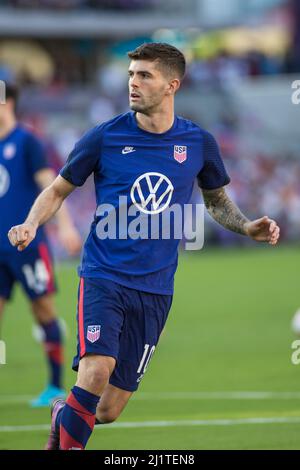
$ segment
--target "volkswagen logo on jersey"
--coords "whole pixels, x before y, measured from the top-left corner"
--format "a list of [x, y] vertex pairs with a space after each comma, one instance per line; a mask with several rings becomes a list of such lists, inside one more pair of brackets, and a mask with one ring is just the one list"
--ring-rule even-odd
[[93, 343], [97, 341], [100, 337], [100, 333], [101, 327], [100, 325], [91, 325], [87, 327], [87, 338], [89, 342]]
[[130, 194], [133, 204], [142, 212], [148, 214], [157, 214], [165, 210], [169, 205], [173, 194], [174, 188], [170, 180], [165, 175], [154, 172], [150, 172], [144, 174], [137, 178], [132, 187]]
[[4, 196], [6, 193], [9, 187], [10, 183], [10, 177], [8, 172], [4, 166], [0, 164], [0, 197]]
[[16, 147], [14, 143], [9, 143], [7, 144], [6, 144], [3, 150], [3, 157], [8, 160], [12, 159], [16, 154]]

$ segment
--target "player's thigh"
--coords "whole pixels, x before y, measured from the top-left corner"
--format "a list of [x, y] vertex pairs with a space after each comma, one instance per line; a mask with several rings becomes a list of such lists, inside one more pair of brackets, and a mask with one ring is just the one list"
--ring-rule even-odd
[[[31, 247], [21, 252], [16, 252], [12, 258], [12, 270], [15, 277], [21, 285], [27, 296], [32, 302], [41, 297], [52, 294], [56, 291], [56, 285], [54, 275], [52, 259], [48, 245], [46, 242], [40, 242], [37, 246]], [[52, 303], [50, 299], [47, 304]]]
[[123, 296], [127, 301], [127, 309], [120, 340], [120, 349], [116, 367], [110, 379], [110, 384], [121, 389], [131, 392], [136, 391], [148, 367], [154, 353], [169, 313], [172, 302], [172, 295], [163, 295], [151, 294], [130, 289], [123, 287]]
[[96, 416], [100, 423], [109, 423], [115, 421], [119, 416], [122, 412], [126, 406], [133, 393], [119, 388], [114, 386], [108, 383], [101, 395], [101, 398], [97, 407]]
[[32, 300], [31, 301], [31, 306], [32, 312], [35, 318], [38, 323], [46, 324], [52, 322], [56, 317], [56, 313], [53, 294], [45, 294]]

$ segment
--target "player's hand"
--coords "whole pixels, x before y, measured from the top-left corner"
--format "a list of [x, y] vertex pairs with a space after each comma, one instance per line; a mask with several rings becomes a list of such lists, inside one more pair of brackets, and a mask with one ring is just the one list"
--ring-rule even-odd
[[70, 226], [59, 229], [59, 238], [61, 243], [69, 255], [70, 256], [74, 256], [78, 255], [82, 247], [82, 242], [80, 234], [74, 226]]
[[249, 222], [245, 224], [245, 228], [246, 234], [256, 241], [267, 242], [272, 245], [276, 245], [279, 239], [280, 235], [280, 229], [276, 222], [267, 216], [262, 217], [262, 218]]
[[9, 240], [12, 246], [17, 247], [18, 251], [23, 251], [32, 241], [36, 237], [37, 226], [31, 222], [27, 222], [20, 225], [14, 226], [9, 230], [8, 235]]

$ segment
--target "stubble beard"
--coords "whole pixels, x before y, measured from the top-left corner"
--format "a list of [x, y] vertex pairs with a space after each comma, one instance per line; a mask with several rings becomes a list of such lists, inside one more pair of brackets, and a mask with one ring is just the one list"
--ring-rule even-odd
[[138, 103], [130, 103], [130, 107], [132, 111], [138, 112], [142, 114], [148, 114], [148, 112], [150, 109], [150, 107], [144, 104]]
[[130, 109], [141, 114], [149, 115], [153, 113], [153, 109], [154, 111], [157, 107], [157, 104], [154, 103], [146, 105], [147, 104], [131, 103], [130, 105]]

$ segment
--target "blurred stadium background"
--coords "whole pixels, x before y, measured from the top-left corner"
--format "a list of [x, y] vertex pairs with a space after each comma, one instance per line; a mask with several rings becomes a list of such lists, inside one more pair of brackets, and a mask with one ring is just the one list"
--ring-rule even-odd
[[[0, 5], [0, 80], [17, 82], [21, 86], [20, 118], [45, 140], [51, 165], [57, 170], [62, 166], [76, 140], [90, 127], [128, 109], [127, 88], [127, 52], [143, 42], [153, 41], [168, 42], [180, 48], [189, 60], [187, 74], [177, 98], [177, 113], [194, 120], [214, 134], [221, 147], [226, 166], [233, 180], [228, 192], [250, 218], [268, 214], [280, 223], [282, 234], [281, 248], [257, 247], [246, 239], [224, 230], [207, 217], [204, 253], [183, 256], [179, 270], [172, 317], [149, 373], [142, 384], [140, 394], [119, 421], [239, 419], [271, 419], [269, 424], [220, 425], [181, 427], [180, 422], [172, 428], [147, 428], [141, 433], [138, 429], [97, 431], [89, 448], [299, 448], [300, 415], [299, 404], [299, 372], [290, 360], [292, 335], [289, 321], [299, 304], [300, 158], [299, 107], [291, 103], [292, 82], [300, 77], [300, 3], [296, 0], [185, 0], [14, 0], [1, 0]], [[39, 424], [48, 422], [47, 412], [26, 408], [27, 395], [35, 394], [43, 381], [42, 359], [31, 337], [30, 320], [24, 300], [18, 292], [5, 317], [4, 334], [8, 349], [8, 365], [1, 366], [0, 429], [0, 448], [41, 448], [46, 432]], [[55, 224], [50, 223], [48, 229], [56, 259], [60, 290], [57, 301], [61, 315], [66, 319], [69, 329], [68, 362], [74, 352], [76, 287], [77, 281], [73, 262], [64, 264], [65, 254], [57, 242]], [[69, 203], [76, 224], [84, 237], [87, 233], [95, 205], [92, 181], [71, 196]], [[225, 392], [250, 391], [253, 395], [228, 398]], [[6, 427], [37, 425], [30, 432]], [[74, 376], [68, 369], [66, 377], [67, 387], [72, 384]], [[271, 394], [265, 398], [255, 394], [264, 390]], [[209, 393], [222, 392], [218, 400]], [[196, 188], [193, 197], [196, 202], [200, 196]]]

